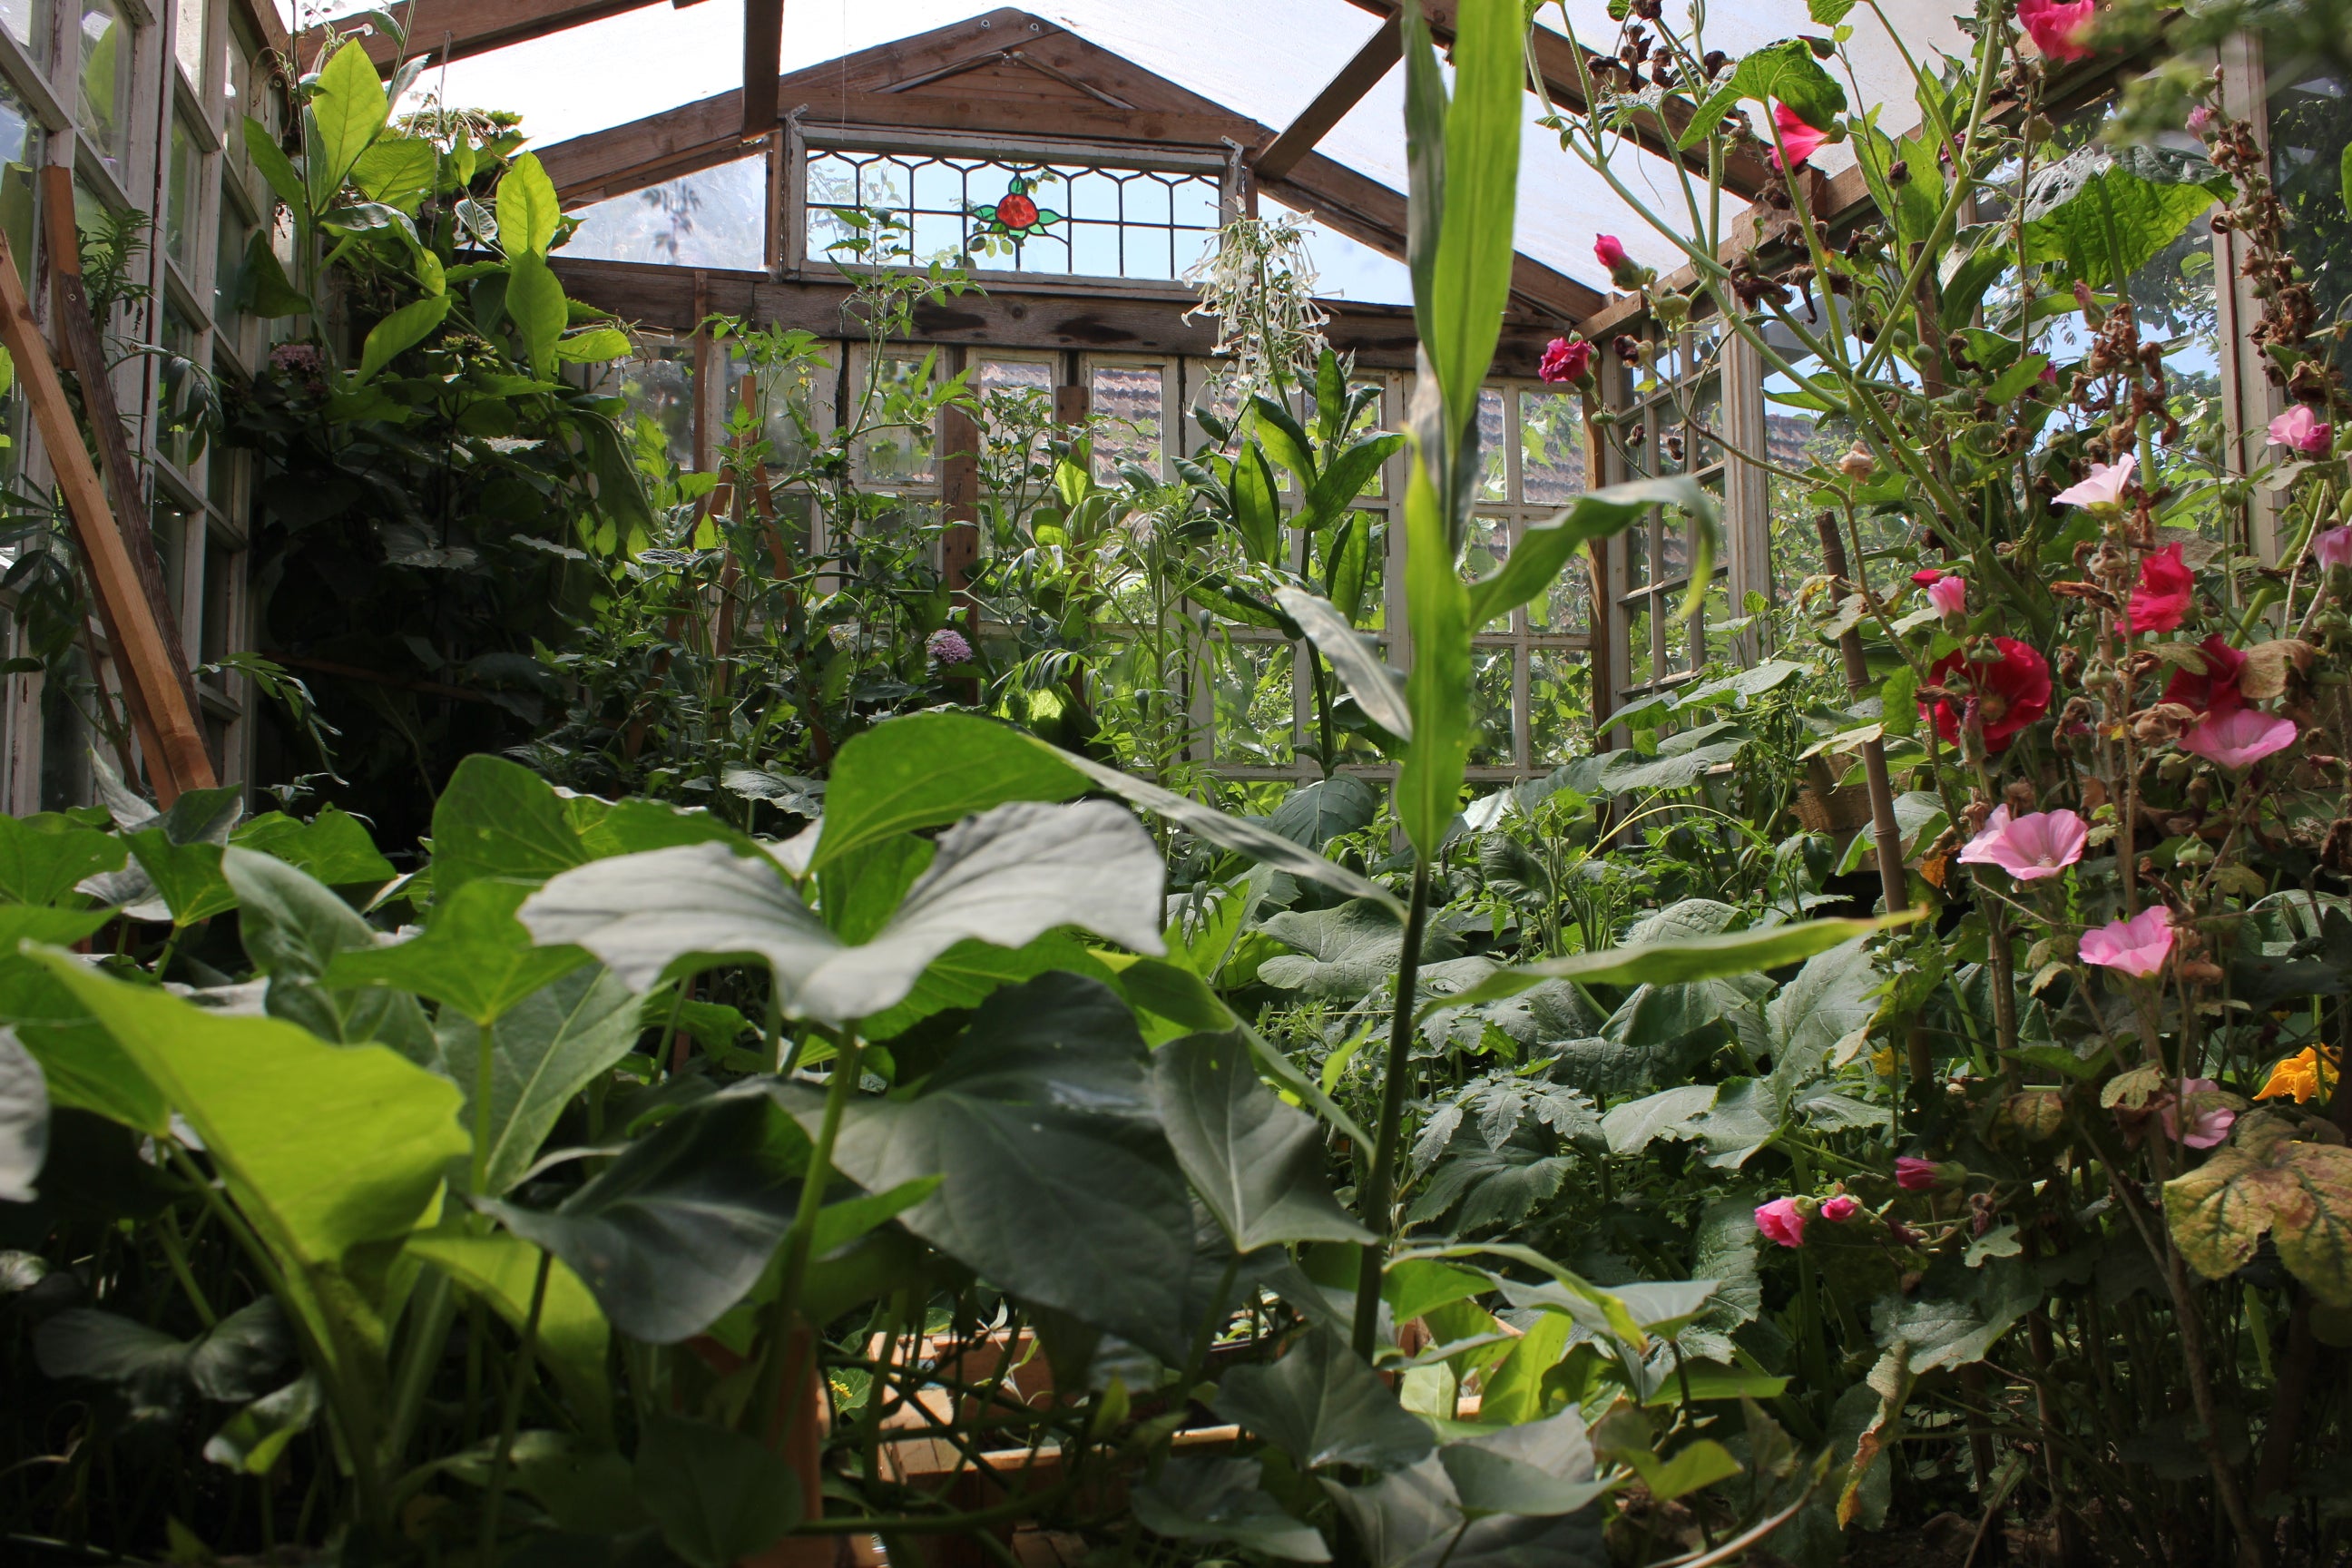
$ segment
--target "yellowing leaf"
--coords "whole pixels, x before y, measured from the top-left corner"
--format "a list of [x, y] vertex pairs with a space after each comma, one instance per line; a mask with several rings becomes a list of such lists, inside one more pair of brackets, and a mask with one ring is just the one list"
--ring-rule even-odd
[[2249, 1261], [2264, 1232], [2272, 1234], [2283, 1263], [2325, 1303], [2352, 1307], [2352, 1148], [2294, 1141], [2275, 1123], [2219, 1151], [2201, 1166], [2165, 1184], [2164, 1200], [2170, 1230], [2183, 1258], [2207, 1278], [2221, 1279]]

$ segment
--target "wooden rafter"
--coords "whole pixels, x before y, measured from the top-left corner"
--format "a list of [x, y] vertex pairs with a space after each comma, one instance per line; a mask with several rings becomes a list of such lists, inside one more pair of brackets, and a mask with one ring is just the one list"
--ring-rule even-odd
[[1253, 162], [1261, 180], [1281, 179], [1324, 138], [1402, 58], [1401, 22], [1391, 15], [1316, 98]]
[[[781, 110], [802, 110], [803, 125], [906, 130], [947, 130], [1033, 138], [1044, 130], [1063, 137], [1213, 148], [1268, 146], [1279, 140], [1275, 131], [1024, 11], [1005, 9], [782, 77], [778, 84]], [[616, 195], [740, 155], [744, 106], [740, 89], [539, 151], [564, 199], [573, 202]], [[1306, 151], [1279, 179], [1260, 179], [1264, 194], [1397, 259], [1405, 258], [1405, 195], [1322, 155]], [[1076, 77], [1093, 94], [1134, 106], [1129, 110], [1076, 100], [1056, 100], [1048, 114], [1021, 99], [954, 93], [958, 75], [991, 60], [1014, 59], [1052, 75]], [[1566, 321], [1588, 316], [1603, 305], [1605, 296], [1539, 262], [1521, 256], [1515, 267], [1514, 293], [1522, 303]]]
[[[1582, 84], [1597, 64], [1613, 69], [1615, 65], [1538, 24], [1531, 29], [1533, 53], [1548, 93], [1556, 105], [1579, 111], [1588, 106]], [[1685, 104], [1669, 100], [1660, 117], [1638, 116], [1628, 130], [1633, 139], [1648, 152], [1678, 160], [1703, 175], [1707, 168], [1704, 147], [1683, 152], [1675, 146], [1675, 138], [1688, 125], [1692, 109]], [[1761, 154], [1747, 151], [1731, 156], [1725, 172], [1725, 188], [1750, 198], [1763, 189], [1773, 174]], [[1450, 44], [1455, 33], [1459, 12], [1458, 0], [1420, 0], [1434, 37], [1442, 44]], [[1349, 0], [1360, 8], [1385, 16], [1396, 15], [1398, 0]]]
[[778, 120], [778, 79], [784, 0], [745, 0], [742, 107], [742, 134], [749, 139], [772, 133]]
[[[396, 9], [407, 30], [406, 58], [426, 57], [436, 62], [468, 57], [666, 2], [662, 0], [413, 0]], [[382, 72], [398, 64], [390, 38], [380, 31], [366, 39], [366, 49]], [[679, 9], [700, 0], [667, 0]]]

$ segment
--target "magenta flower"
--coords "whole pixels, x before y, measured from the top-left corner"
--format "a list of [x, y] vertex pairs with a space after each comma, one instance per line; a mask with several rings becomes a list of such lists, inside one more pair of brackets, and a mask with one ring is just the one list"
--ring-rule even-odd
[[925, 644], [926, 652], [934, 663], [951, 665], [969, 663], [974, 656], [967, 639], [951, 628], [943, 627], [930, 634]]
[[2088, 830], [2085, 821], [2071, 810], [2031, 814], [2011, 820], [2006, 805], [1996, 808], [1982, 830], [1961, 851], [1958, 858], [1964, 864], [1986, 864], [2000, 868], [2021, 881], [2032, 881], [2055, 876], [2083, 857]]
[[2084, 963], [2110, 968], [2133, 977], [2148, 978], [2161, 970], [2174, 945], [2175, 936], [2168, 909], [2160, 904], [2152, 906], [2128, 921], [2118, 921], [2084, 932], [2077, 951]]
[[2208, 105], [2200, 104], [2189, 112], [2184, 122], [2186, 130], [2192, 134], [2201, 137], [2215, 117], [2212, 110]]
[[[1829, 132], [1808, 122], [1784, 103], [1773, 103], [1772, 108], [1773, 123], [1780, 143], [1769, 156], [1776, 169], [1801, 165], [1829, 137]], [[1785, 152], [1787, 164], [1781, 162]]]
[[2106, 510], [2119, 510], [2123, 492], [2130, 482], [2136, 465], [2136, 455], [2126, 452], [2120, 462], [2112, 465], [2095, 463], [2087, 478], [2053, 497], [2055, 502]]
[[1956, 574], [1947, 574], [1928, 584], [1926, 591], [1929, 603], [1947, 619], [1964, 615], [1967, 604], [1967, 580]]
[[2352, 567], [2352, 523], [2322, 531], [2312, 542], [2312, 552], [2325, 568]]
[[1849, 1195], [1838, 1194], [1824, 1200], [1820, 1205], [1819, 1211], [1821, 1217], [1832, 1223], [1843, 1223], [1851, 1218], [1860, 1209], [1860, 1205]]
[[[2178, 1104], [2168, 1097], [2160, 1109], [2160, 1119], [2168, 1135], [2191, 1148], [2209, 1149], [2224, 1140], [2234, 1122], [2236, 1110], [2227, 1106], [2208, 1104], [2205, 1109], [2195, 1109], [2188, 1131], [2184, 1133], [2179, 1126]], [[2221, 1086], [2214, 1080], [2201, 1078], [2183, 1080], [2181, 1099], [2194, 1108], [2198, 1098], [2219, 1094]]]
[[1594, 245], [1594, 254], [1603, 268], [1612, 272], [1627, 262], [1628, 255], [1622, 242], [1614, 236], [1603, 234], [1597, 237]]
[[1802, 1245], [1806, 1218], [1792, 1197], [1782, 1197], [1759, 1206], [1754, 1211], [1755, 1224], [1768, 1238], [1785, 1247], [1797, 1247]]
[[1633, 259], [1617, 237], [1604, 234], [1597, 237], [1593, 248], [1596, 258], [1609, 273], [1612, 283], [1618, 289], [1630, 290], [1643, 288], [1654, 279], [1654, 274]]
[[1589, 373], [1594, 351], [1591, 343], [1584, 340], [1561, 337], [1550, 341], [1538, 360], [1538, 375], [1545, 384], [1559, 384], [1581, 382]]
[[2308, 457], [2325, 457], [2332, 449], [2332, 425], [2319, 420], [2310, 405], [2299, 403], [2268, 423], [2266, 445], [2286, 447], [2298, 455]]
[[1916, 1192], [1934, 1189], [1940, 1184], [1940, 1173], [1937, 1163], [1918, 1157], [1902, 1156], [1895, 1161], [1895, 1174], [1898, 1187], [1905, 1191]]
[[2016, 10], [2019, 22], [2042, 55], [2062, 63], [2087, 58], [2092, 51], [2080, 42], [2090, 28], [2095, 15], [2095, 0], [2020, 0]]
[[2189, 731], [2181, 742], [2183, 748], [2224, 767], [2240, 770], [2293, 743], [2299, 732], [2294, 721], [2245, 707], [2225, 714], [2209, 716]]

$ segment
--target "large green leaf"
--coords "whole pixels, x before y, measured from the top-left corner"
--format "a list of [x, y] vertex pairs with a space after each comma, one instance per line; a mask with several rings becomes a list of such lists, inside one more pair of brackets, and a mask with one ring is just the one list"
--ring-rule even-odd
[[118, 982], [93, 973], [65, 953], [41, 955], [53, 974], [85, 1005], [195, 1132], [232, 1200], [274, 1262], [310, 1339], [340, 1364], [350, 1398], [362, 1408], [381, 1373], [384, 1325], [379, 1314], [380, 1267], [352, 1257], [404, 1237], [436, 1194], [447, 1163], [469, 1146], [457, 1118], [459, 1098], [453, 1086], [380, 1046], [334, 1047], [280, 1020], [215, 1015], [152, 989]]
[[1814, 955], [1767, 1005], [1766, 1016], [1773, 1047], [1772, 1081], [1785, 1096], [1822, 1071], [1833, 1047], [1868, 1026], [1879, 1007], [1876, 994], [1888, 978], [1875, 968], [1860, 938]]
[[436, 896], [445, 898], [467, 882], [481, 877], [496, 877], [535, 884], [592, 858], [553, 788], [529, 769], [499, 757], [476, 753], [462, 760], [436, 805], [433, 819], [433, 877]]
[[1500, 1431], [1445, 1444], [1438, 1457], [1455, 1487], [1462, 1508], [1470, 1514], [1559, 1515], [1580, 1510], [1609, 1489], [1595, 1479], [1595, 1458], [1580, 1412], [1572, 1409], [1549, 1417], [1506, 1427]]
[[317, 132], [310, 195], [314, 211], [328, 206], [362, 156], [386, 125], [390, 103], [375, 68], [362, 42], [354, 37], [341, 46], [320, 71], [309, 110]]
[[807, 1140], [755, 1083], [705, 1100], [636, 1142], [553, 1211], [540, 1211], [489, 1198], [481, 1205], [518, 1235], [553, 1253], [580, 1275], [613, 1324], [635, 1340], [674, 1344], [706, 1329], [751, 1289], [792, 1224], [808, 1151]]
[[1848, 107], [1843, 89], [1813, 57], [1808, 39], [1791, 38], [1771, 44], [1743, 56], [1729, 79], [1700, 105], [1678, 142], [1687, 148], [1705, 139], [1742, 100], [1766, 105], [1775, 100], [1785, 102], [1810, 125], [1827, 130], [1832, 118]]
[[1015, 801], [1064, 801], [1083, 792], [1086, 784], [1054, 750], [1007, 726], [964, 713], [937, 712], [904, 716], [851, 739], [841, 750], [830, 776], [823, 827], [809, 865], [814, 871], [866, 844], [911, 830], [946, 826], [968, 815]]
[[128, 849], [122, 839], [97, 831], [61, 815], [45, 813], [28, 817], [0, 816], [0, 900], [34, 905], [51, 905], [70, 893], [84, 878], [123, 866]]
[[544, 258], [527, 254], [510, 258], [504, 300], [507, 313], [514, 324], [534, 374], [551, 378], [558, 369], [557, 346], [569, 320], [569, 305], [561, 283]]
[[1430, 1428], [1404, 1408], [1371, 1368], [1341, 1340], [1318, 1330], [1300, 1338], [1284, 1356], [1269, 1364], [1236, 1366], [1223, 1378], [1212, 1408], [1285, 1450], [1301, 1468], [1355, 1464], [1391, 1471], [1426, 1457], [1435, 1446]]
[[1446, 1006], [1463, 1006], [1515, 994], [1549, 978], [1612, 984], [1675, 984], [1742, 974], [1794, 963], [1853, 940], [1918, 918], [1916, 910], [1868, 920], [1832, 919], [1607, 949], [1501, 970], [1469, 990], [1444, 999]]
[[[930, 1177], [940, 1178], [940, 1188], [900, 1217], [907, 1228], [1004, 1290], [1114, 1331], [1171, 1361], [1181, 1361], [1187, 1344], [1181, 1307], [1194, 1231], [1178, 1163], [1157, 1123], [1141, 1040], [1129, 1010], [1108, 986], [1070, 975], [1050, 974], [999, 992], [982, 1006], [945, 1062], [909, 1098], [854, 1102], [843, 1124], [835, 1158], [840, 1168], [873, 1193]], [[804, 1126], [813, 1126], [822, 1109], [803, 1090], [799, 1105]]]
[[802, 1518], [801, 1481], [782, 1455], [753, 1437], [721, 1427], [656, 1413], [648, 1420], [640, 1437], [634, 1472], [635, 1490], [646, 1510], [659, 1521], [667, 1546], [693, 1568], [730, 1568], [759, 1554], [786, 1534]]
[[546, 258], [562, 216], [561, 203], [553, 184], [535, 153], [525, 152], [517, 156], [500, 179], [494, 198], [498, 243], [510, 258], [520, 255]]
[[[491, 1033], [491, 1091], [484, 1192], [501, 1196], [522, 1178], [565, 1106], [628, 1052], [640, 1032], [639, 998], [606, 970], [576, 968], [528, 996], [488, 1026]], [[467, 1094], [468, 1124], [473, 1124], [482, 1026], [446, 1015], [436, 1043], [442, 1070]]]
[[1298, 588], [1286, 587], [1276, 591], [1276, 598], [1337, 673], [1367, 716], [1403, 742], [1412, 739], [1412, 722], [1403, 693], [1368, 636], [1358, 632], [1330, 602]]
[[1413, 657], [1405, 689], [1414, 738], [1402, 763], [1395, 788], [1398, 816], [1413, 847], [1423, 858], [1433, 859], [1456, 812], [1472, 739], [1470, 592], [1455, 567], [1453, 531], [1424, 464], [1425, 453], [1418, 453], [1409, 467], [1404, 509], [1407, 538], [1406, 599]]
[[1103, 788], [1143, 809], [1156, 813], [1205, 840], [1276, 869], [1330, 887], [1350, 898], [1370, 898], [1402, 914], [1402, 903], [1383, 887], [1257, 823], [1233, 816], [1091, 759], [1059, 751], [1042, 740], [1024, 736], [1024, 740]]
[[55, 944], [79, 939], [88, 930], [26, 930], [23, 916], [106, 921], [108, 910], [74, 918], [67, 911], [17, 906], [0, 909], [0, 1016], [42, 1068], [51, 1104], [89, 1110], [155, 1137], [168, 1133], [170, 1113], [158, 1089], [83, 1003], [42, 963], [16, 955], [19, 942], [28, 940]]
[[[1444, 108], [1442, 183], [1432, 183], [1414, 166], [1411, 199], [1415, 205], [1435, 205], [1436, 233], [1430, 237], [1418, 222], [1409, 244], [1430, 251], [1425, 269], [1415, 258], [1415, 318], [1423, 351], [1442, 391], [1449, 434], [1473, 429], [1478, 388], [1491, 367], [1514, 265], [1514, 228], [1524, 109], [1526, 15], [1519, 0], [1464, 0], [1456, 11], [1453, 101]], [[1426, 101], [1438, 79], [1432, 63], [1408, 71], [1407, 93], [1423, 100], [1418, 111], [1408, 110], [1408, 134], [1423, 133], [1435, 107]], [[1417, 60], [1431, 49], [1423, 26], [1410, 27], [1408, 47]]]
[[371, 327], [362, 346], [362, 361], [353, 381], [353, 386], [364, 384], [403, 353], [418, 344], [440, 326], [448, 314], [452, 302], [449, 295], [431, 295], [407, 303], [386, 315]]
[[1236, 1251], [1244, 1254], [1271, 1244], [1313, 1241], [1358, 1242], [1370, 1239], [1369, 1232], [1333, 1199], [1324, 1171], [1324, 1147], [1313, 1120], [1283, 1101], [1259, 1080], [1248, 1047], [1236, 1034], [1200, 1034], [1160, 1047], [1151, 1057], [1151, 1089], [1166, 1135], [1195, 1191], [1223, 1226]]
[[431, 195], [439, 163], [439, 151], [430, 140], [417, 136], [380, 137], [359, 157], [352, 170], [352, 180], [371, 202], [388, 205], [413, 216], [424, 197]]
[[887, 923], [867, 943], [846, 945], [799, 900], [772, 864], [737, 856], [725, 845], [704, 844], [601, 861], [558, 878], [521, 907], [520, 919], [541, 942], [577, 942], [637, 989], [648, 990], [678, 962], [751, 957], [772, 966], [788, 1015], [839, 1023], [882, 1012], [906, 998], [930, 962], [965, 940], [1016, 948], [1055, 926], [1075, 925], [1142, 952], [1162, 952], [1161, 861], [1156, 846], [1129, 811], [1108, 801], [1063, 805], [1015, 802], [985, 811], [940, 835], [937, 854]]
[[2025, 195], [2024, 244], [2028, 262], [2061, 262], [2069, 273], [2095, 286], [2111, 286], [2117, 276], [2129, 277], [2168, 246], [2231, 190], [2229, 183], [2200, 157], [2161, 149], [2088, 146], [2035, 173]]
[[388, 946], [366, 945], [340, 954], [325, 971], [327, 983], [337, 987], [390, 986], [432, 997], [485, 1027], [509, 1008], [567, 973], [592, 961], [586, 950], [570, 945], [536, 946], [514, 913], [532, 889], [518, 882], [477, 879], [442, 895], [434, 907], [426, 931], [413, 939]]
[[249, 957], [268, 978], [267, 1011], [341, 1044], [377, 1039], [415, 1060], [430, 1044], [430, 1027], [415, 998], [400, 993], [338, 990], [321, 981], [338, 955], [373, 949], [378, 934], [336, 894], [295, 866], [269, 855], [232, 846], [223, 853], [223, 874], [241, 903], [240, 933]]
[[[1301, 955], [1267, 958], [1259, 964], [1258, 977], [1267, 984], [1315, 997], [1350, 1002], [1381, 989], [1393, 973], [1403, 945], [1403, 928], [1389, 906], [1368, 900], [1355, 900], [1323, 910], [1283, 911], [1268, 919], [1261, 928], [1266, 936], [1299, 950]], [[1426, 933], [1420, 956], [1425, 961], [1442, 961], [1459, 955], [1459, 942], [1449, 934], [1434, 928]]]
[[1681, 509], [1692, 526], [1691, 597], [1686, 598], [1685, 613], [1694, 608], [1711, 582], [1721, 535], [1714, 501], [1703, 486], [1685, 475], [1629, 481], [1581, 495], [1549, 521], [1528, 527], [1499, 567], [1470, 586], [1470, 624], [1482, 626], [1543, 594], [1573, 555], [1593, 541], [1613, 537], [1663, 504]]
[[266, 852], [298, 867], [330, 888], [357, 884], [382, 885], [398, 874], [376, 848], [365, 827], [354, 817], [331, 805], [306, 824], [280, 813], [268, 813], [240, 826], [230, 836], [232, 844]]
[[1328, 1547], [1316, 1529], [1294, 1517], [1259, 1486], [1262, 1466], [1255, 1458], [1176, 1458], [1167, 1461], [1157, 1477], [1133, 1489], [1129, 1499], [1136, 1520], [1156, 1533], [1176, 1539], [1235, 1543], [1288, 1561], [1322, 1564], [1332, 1560]]
[[[608, 1324], [595, 1300], [571, 1268], [559, 1259], [551, 1264], [537, 1327], [537, 1352], [590, 1428], [610, 1437], [612, 1389], [606, 1364], [610, 1336]], [[528, 1320], [541, 1254], [540, 1249], [510, 1233], [473, 1234], [445, 1229], [412, 1237], [406, 1250], [443, 1269], [465, 1289], [484, 1300], [519, 1333]]]

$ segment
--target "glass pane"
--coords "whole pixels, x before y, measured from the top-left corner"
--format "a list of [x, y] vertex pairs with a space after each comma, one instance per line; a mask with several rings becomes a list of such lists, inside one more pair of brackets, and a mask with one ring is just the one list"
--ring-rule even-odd
[[164, 233], [165, 253], [184, 268], [190, 267], [198, 205], [198, 184], [202, 155], [187, 126], [175, 115], [172, 124]]
[[1025, 361], [982, 360], [971, 384], [983, 395], [992, 392], [1025, 390], [1050, 393], [1055, 384], [1055, 367], [1045, 363]]
[[[863, 478], [884, 483], [924, 482], [934, 477], [935, 427], [927, 418], [919, 422], [887, 425], [866, 437], [859, 446], [858, 465]], [[893, 403], [899, 404], [902, 416], [911, 416], [915, 410], [908, 405], [926, 365], [923, 358], [889, 356], [874, 362], [870, 407], [887, 420]]]
[[828, 355], [797, 356], [784, 363], [761, 365], [754, 372], [741, 354], [730, 352], [727, 363], [727, 393], [730, 411], [743, 396], [742, 381], [747, 373], [756, 374], [756, 405], [764, 414], [759, 437], [769, 446], [763, 464], [770, 468], [792, 469], [805, 464], [811, 454], [811, 438], [831, 428], [835, 367]]
[[0, 23], [36, 62], [47, 64], [50, 0], [0, 0]]
[[1556, 650], [1532, 651], [1529, 665], [1529, 765], [1538, 769], [1551, 768], [1589, 749], [1591, 743], [1590, 668], [1582, 653]]
[[242, 554], [208, 537], [205, 548], [203, 608], [199, 632], [199, 663], [210, 664], [225, 657], [242, 643], [236, 623], [238, 579], [243, 568]]
[[224, 199], [216, 237], [215, 271], [213, 292], [213, 310], [216, 327], [238, 348], [244, 347], [237, 322], [246, 288], [246, 271], [253, 230], [231, 203]]
[[126, 101], [132, 46], [131, 32], [110, 0], [82, 0], [80, 25], [82, 29], [79, 119], [107, 169], [120, 179], [126, 175], [128, 118]]
[[1547, 587], [1526, 606], [1531, 630], [1554, 634], [1582, 632], [1589, 628], [1592, 592], [1590, 553], [1582, 550], [1574, 552]]
[[1473, 648], [1472, 746], [1468, 761], [1471, 766], [1504, 767], [1516, 762], [1511, 717], [1515, 650], [1508, 647], [1476, 647]]
[[592, 205], [583, 211], [581, 226], [562, 252], [571, 258], [752, 270], [765, 266], [766, 160], [761, 155], [720, 164]]
[[[1475, 581], [1487, 576], [1499, 568], [1510, 552], [1510, 525], [1505, 518], [1474, 515], [1465, 528], [1461, 570], [1465, 580]], [[1507, 629], [1510, 620], [1507, 613], [1493, 620], [1486, 629]]]
[[1579, 398], [1523, 389], [1519, 395], [1521, 498], [1528, 504], [1561, 505], [1585, 490], [1585, 432]]
[[2324, 73], [2300, 77], [2271, 95], [2269, 132], [2273, 179], [2289, 216], [2288, 243], [2311, 289], [2320, 322], [2330, 322], [2352, 296], [2352, 215], [2347, 215], [2340, 182], [2341, 160], [2347, 142], [2352, 142], [2352, 96], [2339, 79]]
[[1508, 500], [1506, 416], [1507, 406], [1502, 391], [1490, 387], [1480, 389], [1478, 404], [1478, 430], [1483, 466], [1478, 497], [1486, 500], [1505, 501]]
[[619, 392], [629, 406], [633, 423], [639, 418], [652, 422], [673, 463], [681, 468], [692, 468], [694, 374], [691, 344], [640, 342], [632, 358], [622, 368]]
[[174, 41], [174, 51], [179, 68], [191, 88], [201, 93], [204, 87], [204, 37], [205, 23], [205, 0], [177, 0]]
[[1293, 759], [1293, 649], [1288, 643], [1228, 641], [1213, 653], [1214, 747], [1216, 762], [1238, 765], [1287, 766]]
[[1098, 423], [1095, 449], [1097, 477], [1105, 483], [1115, 479], [1120, 462], [1132, 462], [1158, 476], [1161, 471], [1164, 379], [1161, 366], [1097, 366], [1091, 374], [1092, 411]]
[[43, 159], [45, 137], [26, 103], [0, 80], [0, 225], [17, 260], [20, 274], [29, 284], [35, 250], [37, 185], [35, 172]]

